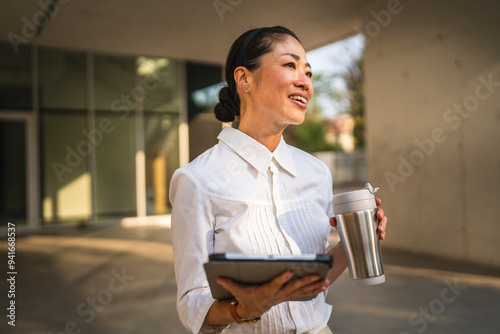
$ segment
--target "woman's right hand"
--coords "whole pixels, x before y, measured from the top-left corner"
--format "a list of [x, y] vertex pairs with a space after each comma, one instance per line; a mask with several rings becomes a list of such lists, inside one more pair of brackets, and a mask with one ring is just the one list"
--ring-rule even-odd
[[216, 281], [232, 294], [238, 302], [237, 311], [238, 315], [243, 319], [250, 319], [259, 317], [273, 306], [285, 301], [293, 300], [297, 298], [309, 296], [324, 292], [329, 284], [329, 280], [322, 280], [318, 281], [319, 276], [315, 275], [310, 275], [300, 279], [293, 280], [286, 284], [293, 276], [293, 272], [288, 271], [276, 277], [271, 281], [265, 284], [252, 286], [238, 284], [230, 279], [224, 278], [218, 278]]

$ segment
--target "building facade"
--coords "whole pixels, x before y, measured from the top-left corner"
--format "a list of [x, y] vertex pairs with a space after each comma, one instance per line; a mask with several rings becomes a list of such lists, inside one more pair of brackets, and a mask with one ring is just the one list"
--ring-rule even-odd
[[[23, 46], [15, 53], [10, 43], [0, 43], [0, 86], [1, 204], [1, 223], [13, 222], [18, 226], [36, 227], [49, 224], [71, 223], [86, 224], [132, 217], [142, 217], [167, 214], [169, 210], [168, 192], [170, 179], [176, 168], [189, 160], [188, 135], [180, 143], [182, 123], [194, 122], [203, 113], [209, 117], [221, 80], [221, 66], [196, 63], [161, 57], [121, 55], [51, 47]], [[193, 134], [193, 141], [199, 149], [212, 144], [215, 140], [201, 141]]]

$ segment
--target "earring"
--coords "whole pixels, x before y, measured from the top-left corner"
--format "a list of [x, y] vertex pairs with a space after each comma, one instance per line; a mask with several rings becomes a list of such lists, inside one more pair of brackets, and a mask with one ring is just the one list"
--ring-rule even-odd
[[245, 92], [249, 93], [249, 89], [250, 88], [246, 87], [244, 88]]

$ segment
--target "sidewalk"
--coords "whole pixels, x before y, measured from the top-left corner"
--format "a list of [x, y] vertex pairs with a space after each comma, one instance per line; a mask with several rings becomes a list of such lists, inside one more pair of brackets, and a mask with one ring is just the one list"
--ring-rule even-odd
[[386, 282], [380, 285], [361, 287], [352, 287], [347, 270], [330, 288], [327, 300], [334, 308], [329, 324], [335, 334], [373, 333], [380, 334], [411, 334], [415, 333], [436, 334], [496, 334], [500, 333], [500, 268], [486, 268], [432, 258], [383, 248], [382, 249]]
[[[8, 318], [4, 314], [0, 329], [1, 333], [57, 334], [62, 333], [120, 334], [187, 333], [177, 317], [175, 306], [176, 287], [173, 267], [170, 229], [158, 226], [134, 227], [113, 226], [108, 228], [79, 230], [65, 230], [37, 235], [19, 236], [16, 243], [16, 327], [7, 326]], [[378, 286], [364, 287], [352, 287], [346, 271], [330, 288], [327, 300], [335, 306], [330, 324], [335, 334], [368, 333], [393, 334], [424, 333], [428, 334], [447, 333], [500, 333], [500, 269], [477, 268], [383, 249], [386, 283]], [[6, 313], [8, 288], [3, 278], [1, 308]], [[2, 239], [0, 256], [7, 267], [6, 241]]]

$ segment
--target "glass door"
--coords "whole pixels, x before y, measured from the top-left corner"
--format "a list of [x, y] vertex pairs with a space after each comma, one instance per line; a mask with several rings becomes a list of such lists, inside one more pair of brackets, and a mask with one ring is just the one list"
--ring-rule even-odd
[[36, 201], [35, 185], [33, 181], [34, 161], [30, 144], [33, 138], [33, 132], [32, 120], [29, 114], [16, 112], [14, 113], [0, 113], [0, 226], [5, 226], [8, 222], [13, 223], [17, 226], [35, 225], [36, 215], [34, 204]]

